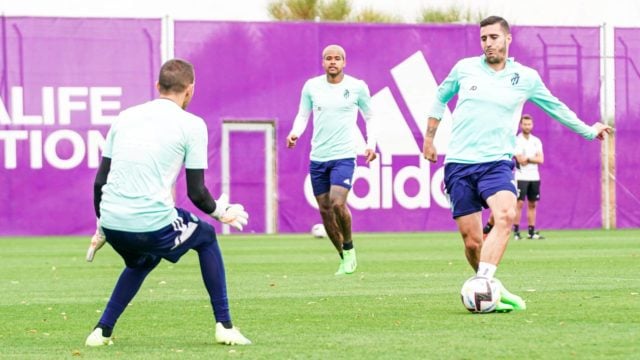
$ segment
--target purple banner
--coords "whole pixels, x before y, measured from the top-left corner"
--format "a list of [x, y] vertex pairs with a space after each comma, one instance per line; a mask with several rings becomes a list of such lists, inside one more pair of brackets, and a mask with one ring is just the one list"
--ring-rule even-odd
[[25, 18], [0, 18], [2, 43], [0, 95], [0, 235], [90, 234], [94, 231], [93, 182], [105, 136], [112, 119], [122, 109], [155, 97], [154, 83], [159, 69], [160, 20]]
[[[384, 128], [379, 144], [380, 159], [367, 167], [360, 160], [349, 201], [356, 231], [402, 231], [453, 230], [455, 226], [442, 191], [442, 155], [438, 164], [431, 165], [421, 160], [422, 133], [426, 123], [425, 114], [431, 103], [436, 86], [460, 58], [481, 54], [478, 26], [445, 26], [213, 22], [179, 21], [175, 25], [175, 54], [194, 63], [197, 75], [197, 95], [189, 109], [207, 120], [210, 132], [210, 166], [208, 180], [215, 192], [220, 191], [222, 178], [220, 136], [223, 120], [252, 121], [262, 119], [275, 122], [276, 144], [274, 151], [277, 165], [277, 229], [281, 232], [305, 232], [321, 220], [306, 186], [311, 129], [307, 129], [295, 150], [286, 149], [284, 144], [297, 110], [301, 88], [306, 79], [322, 73], [320, 52], [325, 45], [336, 43], [343, 45], [347, 52], [346, 72], [367, 82]], [[600, 144], [586, 141], [550, 118], [534, 106], [527, 105], [524, 111], [533, 115], [536, 122], [534, 133], [544, 142], [545, 163], [542, 167], [542, 199], [539, 206], [538, 224], [539, 228], [592, 228], [600, 226]], [[538, 70], [551, 91], [575, 111], [587, 123], [597, 122], [599, 112], [599, 28], [517, 27], [510, 52], [517, 60]], [[255, 148], [240, 155], [244, 166], [254, 166]], [[439, 150], [446, 149], [446, 131], [442, 130], [440, 142]], [[232, 200], [244, 191], [241, 186], [234, 186]], [[252, 213], [252, 219], [265, 217], [266, 210]]]
[[615, 61], [615, 126], [616, 130], [615, 137], [615, 150], [616, 174], [614, 178], [616, 186], [616, 213], [617, 227], [640, 227], [640, 181], [638, 181], [638, 170], [640, 166], [640, 157], [636, 151], [638, 147], [637, 142], [640, 137], [640, 102], [637, 97], [640, 92], [640, 29], [623, 29], [617, 28], [614, 33]]

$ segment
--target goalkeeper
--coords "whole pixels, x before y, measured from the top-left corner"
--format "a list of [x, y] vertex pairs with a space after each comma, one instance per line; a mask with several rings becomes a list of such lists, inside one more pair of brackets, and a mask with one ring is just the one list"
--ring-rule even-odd
[[185, 210], [175, 207], [172, 190], [179, 172], [184, 164], [189, 198], [196, 207], [216, 219], [240, 230], [247, 224], [248, 215], [240, 204], [230, 204], [224, 194], [215, 202], [204, 183], [204, 171], [207, 167], [207, 148], [208, 136], [206, 124], [202, 119], [185, 111], [194, 93], [194, 72], [191, 63], [174, 58], [162, 65], [156, 86], [159, 92], [159, 98], [122, 111], [108, 133], [103, 151], [103, 157], [94, 182], [94, 206], [98, 221], [97, 229], [87, 253], [87, 260], [92, 261], [96, 251], [107, 241], [123, 259], [125, 265], [100, 320], [85, 342], [87, 346], [111, 345], [113, 329], [118, 319], [140, 288], [147, 275], [158, 265], [163, 258], [175, 263], [190, 249], [197, 251], [203, 280], [210, 298], [216, 322], [215, 333], [216, 342], [231, 345], [244, 345], [252, 343], [232, 325], [227, 296], [224, 264], [213, 226]]

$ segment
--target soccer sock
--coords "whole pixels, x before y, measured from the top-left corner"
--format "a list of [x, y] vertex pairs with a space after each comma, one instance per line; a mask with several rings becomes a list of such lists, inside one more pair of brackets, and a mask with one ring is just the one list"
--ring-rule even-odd
[[489, 223], [487, 223], [483, 229], [483, 233], [486, 234], [488, 234], [491, 230], [493, 227], [493, 225]]
[[228, 302], [227, 293], [225, 271], [222, 256], [216, 239], [214, 241], [203, 245], [195, 249], [198, 253], [201, 272], [204, 283], [210, 298], [216, 322], [231, 324], [231, 319]]
[[489, 279], [493, 278], [497, 269], [496, 265], [484, 262], [480, 262], [478, 267], [477, 276], [484, 277]]
[[353, 247], [353, 242], [351, 241], [347, 242], [343, 242], [343, 250], [349, 250], [353, 249], [354, 245]]
[[528, 231], [529, 235], [532, 235], [530, 236], [534, 235], [535, 230], [535, 226], [530, 226], [532, 225], [528, 226]]
[[102, 328], [104, 336], [110, 336], [105, 334], [105, 330], [111, 331], [115, 325], [119, 317], [133, 298], [140, 288], [145, 278], [159, 262], [160, 258], [158, 258], [158, 261], [150, 267], [146, 268], [132, 268], [126, 267], [119, 278], [113, 291], [111, 297], [99, 322], [98, 326]]
[[514, 233], [518, 233], [519, 231], [519, 225], [513, 225], [513, 229]]
[[113, 328], [99, 322], [94, 329], [97, 328], [101, 328], [102, 330], [102, 336], [106, 337], [110, 337], [112, 334]]
[[343, 253], [341, 252], [339, 252], [339, 255], [341, 259], [344, 259]]
[[221, 322], [221, 323], [225, 329], [229, 329], [233, 328], [232, 322], [230, 321], [226, 321], [228, 322]]

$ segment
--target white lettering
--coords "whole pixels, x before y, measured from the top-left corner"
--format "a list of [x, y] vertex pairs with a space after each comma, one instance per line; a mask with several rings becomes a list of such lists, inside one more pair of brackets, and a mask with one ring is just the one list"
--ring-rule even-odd
[[28, 137], [28, 131], [18, 130], [20, 131], [0, 131], [0, 140], [4, 140], [4, 163], [6, 169], [15, 169], [17, 166], [17, 140], [26, 140]]
[[73, 111], [86, 110], [87, 106], [86, 102], [78, 101], [74, 101], [70, 98], [78, 96], [87, 96], [88, 92], [88, 87], [60, 87], [58, 90], [58, 107], [59, 124], [64, 125], [69, 125], [71, 122], [71, 112]]
[[110, 110], [115, 111], [120, 109], [121, 105], [120, 101], [109, 101], [102, 99], [105, 97], [120, 97], [122, 94], [122, 88], [118, 87], [91, 87], [90, 92], [91, 118], [91, 124], [102, 125], [110, 125], [118, 115], [105, 115], [103, 110]]
[[55, 124], [55, 106], [54, 91], [53, 87], [43, 87], [42, 92], [42, 110], [43, 114], [42, 115], [44, 125], [51, 125]]
[[96, 130], [89, 130], [87, 136], [87, 146], [88, 168], [98, 168], [100, 161], [100, 155], [106, 141], [105, 138], [100, 131]]
[[13, 87], [11, 90], [11, 101], [12, 119], [14, 125], [41, 125], [43, 121], [42, 116], [32, 115], [24, 115], [24, 96], [22, 87]]
[[[430, 208], [429, 183], [430, 168], [429, 163], [420, 156], [420, 160], [419, 167], [413, 166], [407, 166], [403, 168], [397, 173], [393, 182], [394, 194], [398, 202], [403, 208], [407, 209]], [[410, 179], [415, 179], [418, 183], [418, 191], [416, 195], [412, 197], [406, 194], [405, 184]]]
[[30, 131], [29, 137], [30, 147], [30, 164], [32, 169], [40, 169], [43, 167], [42, 144], [42, 131], [38, 130], [33, 130], [35, 131]]
[[[58, 169], [70, 169], [79, 165], [82, 161], [85, 155], [85, 147], [84, 142], [78, 133], [70, 130], [58, 130], [49, 135], [45, 141], [44, 146], [44, 155], [49, 164]], [[68, 159], [63, 159], [58, 155], [57, 148], [58, 144], [65, 139], [71, 143], [71, 155]]]
[[[431, 178], [431, 164], [418, 155], [419, 162], [418, 166], [408, 165], [401, 168], [394, 175], [391, 161], [384, 160], [390, 164], [375, 162], [370, 163], [368, 167], [362, 166], [357, 166], [354, 172], [353, 183], [353, 191], [348, 195], [348, 205], [357, 210], [378, 209], [392, 209], [395, 201], [400, 207], [411, 210], [416, 209], [426, 209], [431, 207], [431, 200], [432, 196], [437, 205], [443, 208], [449, 208], [449, 204], [443, 191], [444, 167], [437, 169]], [[311, 207], [318, 208], [313, 192], [309, 175], [306, 176], [304, 187], [305, 198]], [[407, 186], [408, 182], [415, 182], [417, 186], [417, 191], [414, 195], [407, 194]], [[365, 192], [359, 191], [364, 188]]]

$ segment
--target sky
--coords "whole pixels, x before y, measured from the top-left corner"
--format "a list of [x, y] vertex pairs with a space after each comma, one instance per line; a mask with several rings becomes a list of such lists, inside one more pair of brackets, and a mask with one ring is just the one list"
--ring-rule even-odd
[[[512, 25], [582, 25], [589, 26], [607, 24], [614, 26], [632, 27], [640, 26], [640, 1], [635, 0], [444, 0], [352, 0], [354, 9], [371, 8], [400, 16], [407, 22], [413, 22], [424, 7], [446, 8], [454, 5], [487, 15], [499, 15], [505, 17]], [[270, 21], [266, 8], [270, 0], [84, 0], [0, 0], [0, 13], [9, 16], [135, 17], [142, 18], [170, 16], [175, 19], [214, 20]]]

